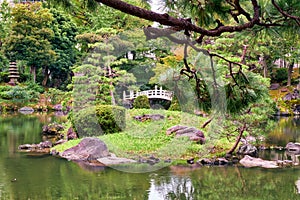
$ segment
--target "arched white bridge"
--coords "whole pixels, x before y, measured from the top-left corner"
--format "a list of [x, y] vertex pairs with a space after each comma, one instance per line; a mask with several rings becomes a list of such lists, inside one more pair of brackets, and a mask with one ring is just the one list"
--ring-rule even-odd
[[162, 99], [171, 101], [173, 96], [173, 91], [163, 90], [161, 86], [158, 90], [157, 86], [156, 85], [154, 90], [138, 91], [129, 91], [129, 94], [126, 94], [126, 91], [123, 91], [123, 100], [132, 100], [138, 97], [139, 96], [145, 95], [150, 99]]

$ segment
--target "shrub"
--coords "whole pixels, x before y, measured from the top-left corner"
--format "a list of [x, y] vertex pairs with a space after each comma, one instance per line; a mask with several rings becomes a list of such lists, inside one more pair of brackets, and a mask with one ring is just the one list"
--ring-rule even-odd
[[173, 97], [171, 104], [169, 108], [170, 111], [181, 111], [181, 109], [178, 99], [175, 97]]
[[25, 85], [27, 86], [27, 90], [31, 90], [39, 93], [43, 93], [44, 92], [44, 88], [40, 85], [31, 81], [30, 82], [26, 82]]
[[1, 85], [0, 88], [0, 92], [3, 92], [8, 91], [12, 89], [12, 86], [6, 85]]
[[133, 107], [137, 109], [150, 109], [150, 105], [148, 97], [146, 95], [142, 95], [140, 96], [139, 96], [134, 100]]
[[98, 105], [96, 108], [98, 119], [102, 129], [104, 132], [105, 133], [113, 133], [121, 131], [123, 129], [125, 129], [126, 125], [126, 120], [125, 115], [126, 109], [122, 107], [109, 105]]
[[29, 98], [30, 98], [28, 93], [24, 88], [17, 86], [14, 87], [13, 86], [11, 90], [7, 92], [11, 97], [11, 99], [18, 100], [29, 100]]
[[286, 81], [288, 77], [288, 69], [286, 68], [280, 68], [276, 70], [273, 80], [276, 82], [279, 82]]
[[35, 91], [31, 90], [29, 90], [26, 88], [18, 86], [0, 86], [0, 97], [1, 99], [17, 101], [25, 102], [30, 101], [37, 101], [39, 97], [39, 93]]
[[49, 88], [47, 92], [45, 92], [45, 97], [48, 99], [50, 99], [52, 104], [54, 105], [56, 104], [61, 103], [66, 100], [69, 100], [70, 99], [71, 93], [66, 92], [55, 88]]
[[107, 105], [100, 105], [96, 106], [92, 106], [81, 110], [77, 112], [73, 111], [70, 117], [72, 123], [77, 132], [80, 137], [93, 136], [97, 136], [105, 134], [113, 133], [118, 132], [125, 128], [126, 125], [125, 120], [125, 108], [117, 106]]

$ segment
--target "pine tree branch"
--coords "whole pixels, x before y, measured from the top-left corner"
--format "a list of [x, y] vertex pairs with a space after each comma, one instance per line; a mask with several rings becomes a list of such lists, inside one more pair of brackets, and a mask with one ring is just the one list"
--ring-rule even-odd
[[193, 24], [189, 19], [175, 18], [166, 14], [161, 14], [148, 10], [129, 4], [120, 0], [94, 0], [103, 4], [131, 15], [144, 19], [151, 21], [158, 22], [163, 25], [165, 25], [178, 28], [178, 29], [187, 31], [191, 31], [202, 34], [208, 36], [219, 36], [225, 32], [238, 32], [250, 28], [259, 23], [260, 19], [260, 8], [258, 4], [257, 0], [251, 0], [253, 8], [253, 17], [247, 23], [235, 26], [221, 26], [216, 29], [210, 30], [205, 29], [200, 27]]
[[273, 0], [271, 1], [275, 8], [285, 17], [287, 17], [291, 19], [295, 20], [295, 21], [298, 25], [299, 27], [300, 25], [300, 17], [292, 15], [291, 15], [283, 10], [275, 1], [276, 0]]

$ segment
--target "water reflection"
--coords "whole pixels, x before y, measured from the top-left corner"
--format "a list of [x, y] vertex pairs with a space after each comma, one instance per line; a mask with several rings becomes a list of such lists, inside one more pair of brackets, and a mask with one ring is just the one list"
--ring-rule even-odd
[[268, 145], [275, 146], [280, 146], [285, 147], [288, 142], [295, 142], [300, 141], [300, 117], [298, 116], [296, 117], [281, 117], [277, 118], [278, 122], [278, 125], [272, 130], [268, 136], [266, 141]]

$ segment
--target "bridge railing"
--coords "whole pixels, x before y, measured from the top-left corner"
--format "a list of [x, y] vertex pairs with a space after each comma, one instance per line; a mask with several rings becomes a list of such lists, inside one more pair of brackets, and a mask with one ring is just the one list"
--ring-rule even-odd
[[129, 94], [126, 94], [126, 91], [123, 91], [123, 100], [131, 100], [137, 98], [138, 96], [145, 95], [150, 99], [152, 98], [152, 99], [156, 98], [159, 99], [163, 99], [171, 101], [173, 96], [173, 91], [163, 90], [161, 86], [158, 90], [157, 86], [156, 85], [154, 90], [140, 91], [129, 91]]

